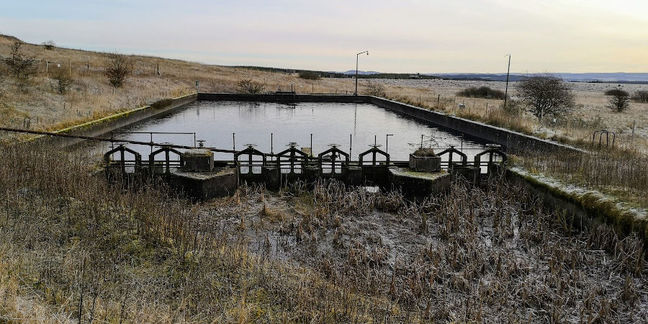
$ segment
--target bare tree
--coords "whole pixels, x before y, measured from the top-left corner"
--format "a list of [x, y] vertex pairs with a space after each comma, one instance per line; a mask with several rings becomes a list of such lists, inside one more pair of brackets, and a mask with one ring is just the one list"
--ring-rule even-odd
[[118, 54], [110, 54], [111, 61], [105, 71], [105, 75], [107, 76], [110, 83], [114, 88], [122, 87], [125, 80], [127, 76], [131, 73], [132, 69], [132, 64], [126, 56]]
[[381, 83], [368, 81], [366, 85], [367, 89], [367, 94], [371, 96], [382, 97], [386, 97], [386, 93], [385, 88]]
[[265, 86], [264, 84], [250, 79], [243, 79], [245, 80], [241, 80], [238, 84], [239, 90], [239, 92], [243, 93], [252, 94], [256, 94], [260, 93], [264, 90]]
[[558, 116], [567, 112], [574, 104], [574, 98], [568, 86], [559, 78], [551, 76], [534, 76], [521, 81], [518, 87], [519, 95], [529, 107], [529, 111], [541, 122], [546, 115]]
[[36, 58], [27, 56], [21, 51], [22, 43], [23, 42], [17, 41], [11, 46], [11, 53], [10, 57], [3, 59], [10, 72], [16, 79], [18, 81], [18, 85], [21, 89], [25, 88], [33, 76], [36, 72]]
[[622, 112], [626, 110], [629, 106], [630, 101], [630, 97], [629, 93], [624, 90], [619, 86], [618, 88], [609, 90], [604, 93], [609, 96], [610, 96], [609, 103], [608, 107], [612, 110], [616, 112]]

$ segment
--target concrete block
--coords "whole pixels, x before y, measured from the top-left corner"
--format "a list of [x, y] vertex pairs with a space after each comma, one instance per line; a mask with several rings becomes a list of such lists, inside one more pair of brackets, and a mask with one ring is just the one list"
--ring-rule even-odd
[[409, 158], [409, 166], [413, 171], [420, 172], [439, 172], [441, 169], [441, 157], [437, 156], [418, 156], [410, 153]]
[[184, 165], [182, 169], [183, 171], [194, 172], [209, 172], [213, 171], [214, 167], [214, 163], [213, 152], [205, 149], [193, 149], [191, 150], [186, 150], [183, 154]]
[[231, 195], [238, 189], [238, 183], [237, 172], [235, 168], [224, 168], [209, 172], [190, 172], [179, 170], [169, 175], [169, 181], [171, 186], [182, 191], [183, 193], [192, 198], [202, 200]]

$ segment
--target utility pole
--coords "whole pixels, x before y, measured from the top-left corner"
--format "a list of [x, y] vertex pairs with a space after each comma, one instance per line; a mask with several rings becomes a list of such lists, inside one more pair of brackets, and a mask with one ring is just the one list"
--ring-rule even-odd
[[504, 109], [506, 109], [508, 94], [508, 89], [510, 70], [511, 58], [511, 54], [508, 54], [508, 64], [506, 80], [505, 92], [504, 105]]
[[365, 54], [369, 55], [369, 52], [366, 50], [356, 54], [356, 62], [355, 81], [355, 89], [354, 96], [357, 96], [358, 94], [358, 69], [359, 55], [367, 53]]

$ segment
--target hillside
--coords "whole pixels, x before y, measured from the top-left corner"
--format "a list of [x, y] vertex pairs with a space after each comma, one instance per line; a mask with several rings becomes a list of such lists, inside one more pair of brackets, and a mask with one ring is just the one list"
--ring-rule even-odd
[[[104, 72], [110, 61], [111, 54], [55, 47], [48, 49], [44, 46], [24, 43], [22, 47], [23, 54], [38, 60], [36, 75], [24, 90], [18, 89], [16, 81], [8, 76], [5, 65], [0, 63], [0, 125], [38, 129], [57, 129], [118, 111], [149, 104], [161, 99], [194, 92], [197, 80], [201, 92], [239, 92], [238, 82], [247, 78], [263, 85], [263, 91], [293, 90], [299, 93], [353, 93], [353, 78], [322, 78], [315, 80], [302, 79], [295, 70], [253, 67], [229, 67], [148, 56], [129, 55], [134, 68], [123, 87], [116, 89], [111, 87]], [[364, 75], [359, 84], [359, 93], [381, 96], [528, 133], [571, 143], [587, 142], [594, 130], [606, 128], [619, 133], [621, 144], [642, 151], [648, 150], [648, 104], [633, 103], [627, 113], [620, 114], [611, 112], [607, 107], [608, 99], [603, 92], [617, 84], [599, 84], [571, 83], [577, 105], [572, 114], [555, 124], [539, 125], [535, 118], [525, 113], [511, 115], [501, 110], [502, 100], [457, 97], [457, 92], [468, 87], [487, 86], [503, 90], [503, 82], [483, 81], [384, 79], [390, 75], [370, 79], [371, 75]], [[56, 92], [54, 76], [61, 70], [66, 71], [73, 79], [70, 89], [64, 96]], [[9, 57], [11, 45], [18, 39], [11, 36], [0, 36], [0, 57]], [[625, 85], [628, 91], [647, 90], [648, 85]], [[515, 96], [515, 81], [508, 90]], [[458, 108], [461, 102], [466, 108]]]
[[[165, 98], [178, 96], [196, 91], [195, 82], [199, 81], [200, 91], [211, 92], [236, 92], [238, 81], [245, 79], [251, 79], [264, 83], [266, 91], [287, 90], [292, 87], [299, 92], [352, 92], [352, 82], [348, 79], [323, 79], [316, 81], [300, 80], [297, 74], [273, 72], [244, 68], [227, 67], [154, 57], [133, 55], [129, 56], [134, 65], [133, 72], [122, 88], [113, 90], [104, 74], [105, 67], [109, 64], [109, 54], [80, 50], [60, 48], [46, 49], [43, 45], [25, 44], [22, 47], [24, 54], [38, 59], [37, 72], [26, 91], [19, 91], [16, 86], [16, 82], [7, 76], [4, 70], [0, 88], [2, 95], [2, 125], [17, 127], [23, 126], [25, 118], [31, 119], [31, 127], [38, 129], [52, 129], [83, 120], [104, 115], [115, 111], [136, 107]], [[69, 93], [62, 95], [56, 92], [53, 76], [58, 68], [70, 72], [73, 80]], [[8, 57], [15, 38], [7, 36], [0, 36], [0, 57]], [[159, 65], [160, 76], [156, 73]], [[46, 60], [50, 62], [48, 71]]]

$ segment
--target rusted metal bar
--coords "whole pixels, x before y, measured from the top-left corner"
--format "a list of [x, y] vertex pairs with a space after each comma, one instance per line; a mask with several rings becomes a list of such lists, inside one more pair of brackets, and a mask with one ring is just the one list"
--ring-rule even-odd
[[[0, 131], [38, 135], [52, 136], [56, 137], [71, 138], [82, 139], [86, 140], [107, 142], [114, 143], [126, 143], [136, 145], [142, 145], [149, 146], [151, 145], [163, 147], [164, 146], [174, 148], [189, 149], [193, 149], [193, 146], [158, 143], [145, 142], [141, 141], [127, 140], [122, 140], [111, 138], [106, 138], [87, 136], [77, 135], [73, 135], [58, 133], [41, 131], [18, 129], [12, 128], [0, 127]], [[223, 153], [235, 153], [238, 152], [234, 150], [222, 149], [211, 147], [205, 147], [203, 148], [214, 152]]]

